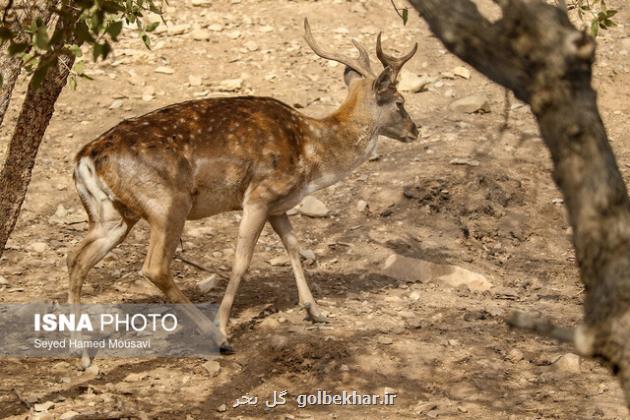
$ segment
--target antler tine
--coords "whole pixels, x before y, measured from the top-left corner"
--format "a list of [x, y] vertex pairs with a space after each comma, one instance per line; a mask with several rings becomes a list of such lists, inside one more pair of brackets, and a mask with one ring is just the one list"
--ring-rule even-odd
[[304, 21], [305, 35], [305, 39], [311, 48], [318, 56], [341, 63], [351, 68], [360, 74], [365, 77], [370, 76], [374, 76], [369, 63], [369, 56], [363, 47], [357, 46], [357, 42], [353, 41], [354, 45], [359, 49], [360, 55], [358, 59], [347, 57], [324, 50], [320, 47], [313, 37], [307, 17]]
[[409, 53], [401, 57], [396, 57], [389, 55], [384, 52], [382, 48], [381, 37], [382, 33], [380, 31], [377, 37], [377, 42], [376, 51], [378, 59], [380, 60], [384, 67], [390, 67], [397, 74], [405, 63], [411, 59], [417, 50], [418, 45], [417, 42]]
[[360, 55], [359, 60], [361, 60], [363, 66], [372, 74], [373, 74], [372, 68], [371, 67], [371, 63], [368, 52], [367, 51], [359, 42], [352, 38], [352, 42], [355, 47], [359, 51]]

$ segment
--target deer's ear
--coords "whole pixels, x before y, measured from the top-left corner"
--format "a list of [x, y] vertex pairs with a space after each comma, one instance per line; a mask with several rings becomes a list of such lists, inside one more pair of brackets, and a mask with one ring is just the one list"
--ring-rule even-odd
[[381, 73], [374, 81], [373, 88], [377, 101], [379, 104], [390, 101], [393, 98], [396, 91], [396, 84], [395, 75], [393, 71], [390, 67], [386, 67]]
[[354, 80], [362, 78], [362, 77], [359, 73], [347, 66], [346, 65], [344, 72], [344, 81], [347, 86], [351, 86], [350, 85]]

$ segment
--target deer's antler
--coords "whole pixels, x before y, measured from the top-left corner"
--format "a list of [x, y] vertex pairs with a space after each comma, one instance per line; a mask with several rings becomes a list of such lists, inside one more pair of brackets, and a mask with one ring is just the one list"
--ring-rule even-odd
[[352, 42], [359, 52], [359, 57], [355, 58], [347, 57], [322, 49], [315, 40], [312, 35], [308, 19], [305, 18], [304, 22], [305, 32], [305, 39], [311, 48], [318, 56], [341, 63], [349, 67], [358, 73], [365, 77], [371, 76], [375, 76], [371, 68], [369, 56], [365, 48], [353, 39]]

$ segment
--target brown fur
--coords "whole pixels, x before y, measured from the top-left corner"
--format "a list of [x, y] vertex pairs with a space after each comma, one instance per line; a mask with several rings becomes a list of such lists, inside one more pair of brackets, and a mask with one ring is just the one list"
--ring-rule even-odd
[[[250, 262], [254, 246], [265, 222], [269, 221], [282, 240], [289, 254], [296, 279], [300, 302], [314, 321], [322, 318], [304, 277], [297, 246], [286, 212], [306, 195], [339, 181], [367, 158], [374, 149], [379, 132], [404, 141], [414, 139], [418, 130], [402, 106], [402, 97], [396, 90], [391, 70], [387, 69], [377, 78], [371, 74], [349, 79], [348, 97], [335, 113], [321, 119], [310, 118], [274, 98], [258, 97], [216, 98], [184, 102], [162, 108], [137, 118], [124, 121], [85, 146], [78, 154], [74, 180], [90, 220], [90, 229], [86, 238], [69, 256], [70, 285], [69, 302], [79, 304], [81, 285], [89, 269], [123, 239], [139, 218], [146, 219], [151, 227], [151, 241], [142, 272], [175, 303], [190, 303], [172, 280], [168, 269], [186, 219], [202, 218], [226, 211], [243, 209], [233, 270], [218, 316], [220, 332], [194, 307], [189, 307], [189, 313], [201, 330], [211, 333], [219, 343], [224, 342], [229, 313], [239, 284]], [[381, 91], [388, 91], [388, 100], [379, 96]]]

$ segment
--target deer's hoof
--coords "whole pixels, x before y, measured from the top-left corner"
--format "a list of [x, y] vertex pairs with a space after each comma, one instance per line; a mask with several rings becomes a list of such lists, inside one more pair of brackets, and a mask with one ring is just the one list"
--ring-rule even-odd
[[305, 320], [309, 321], [313, 323], [329, 323], [329, 320], [319, 312], [314, 312], [309, 310], [306, 315]]
[[92, 364], [92, 360], [88, 354], [86, 353], [88, 352], [84, 352], [81, 357], [80, 364], [81, 370], [85, 370], [89, 368]]
[[219, 350], [221, 355], [231, 355], [235, 353], [233, 346], [226, 341], [227, 342], [224, 342], [220, 345]]

